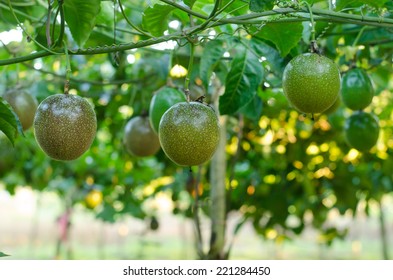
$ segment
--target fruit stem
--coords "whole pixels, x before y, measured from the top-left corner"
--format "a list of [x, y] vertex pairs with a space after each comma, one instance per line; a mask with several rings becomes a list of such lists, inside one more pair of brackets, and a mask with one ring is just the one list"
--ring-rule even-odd
[[192, 70], [193, 66], [194, 56], [194, 45], [191, 41], [190, 44], [190, 53], [188, 69], [187, 75], [185, 79], [185, 87], [184, 85], [186, 97], [187, 98], [187, 102], [190, 102], [190, 98], [189, 87]]
[[311, 52], [315, 53], [319, 53], [318, 48], [316, 41], [316, 36], [315, 23], [311, 6], [307, 1], [304, 1], [303, 3], [307, 8], [309, 12], [310, 17], [311, 31], [311, 43], [310, 41], [311, 47]]
[[46, 29], [46, 35], [47, 43], [48, 47], [51, 47], [52, 44], [50, 28], [51, 26], [51, 15], [52, 7], [51, 2], [52, 1], [48, 0], [48, 10], [47, 14]]
[[66, 71], [66, 79], [64, 89], [64, 94], [68, 94], [69, 93], [70, 81], [71, 70], [70, 57], [68, 51], [67, 45], [65, 41], [64, 43], [64, 47], [66, 58], [66, 64], [67, 62]]

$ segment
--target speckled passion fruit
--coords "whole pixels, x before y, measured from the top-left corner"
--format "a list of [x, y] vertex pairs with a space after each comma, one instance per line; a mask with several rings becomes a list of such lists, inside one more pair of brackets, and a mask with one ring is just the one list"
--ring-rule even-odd
[[160, 121], [163, 114], [172, 106], [177, 103], [187, 101], [184, 93], [174, 88], [168, 87], [166, 86], [161, 88], [156, 92], [154, 93], [153, 97], [150, 102], [149, 114], [149, 118], [151, 126], [154, 132], [158, 134], [159, 126]]
[[372, 101], [373, 97], [375, 93], [372, 83], [371, 79], [368, 75], [363, 69], [359, 68], [355, 68], [350, 70], [344, 74], [342, 79], [341, 94], [343, 102], [349, 109], [354, 110], [362, 110], [368, 106], [369, 106]]
[[344, 127], [345, 137], [348, 143], [351, 147], [363, 152], [367, 151], [373, 147], [377, 142], [379, 135], [379, 125], [378, 118], [374, 114], [361, 111], [357, 111], [352, 114], [345, 122]]
[[10, 89], [4, 93], [3, 97], [11, 106], [17, 115], [22, 125], [23, 130], [29, 129], [33, 124], [35, 113], [37, 109], [38, 105], [37, 99], [24, 90], [19, 88], [14, 89]]
[[96, 115], [90, 103], [85, 99], [79, 96], [67, 94], [55, 94], [44, 99], [38, 107], [35, 116], [33, 125], [35, 133], [35, 137], [39, 145], [46, 154], [53, 159], [65, 161], [74, 160], [78, 158], [89, 149], [95, 137], [97, 125]]
[[334, 104], [340, 92], [341, 78], [339, 70], [337, 66], [333, 61], [326, 57], [315, 53], [306, 53], [297, 56], [290, 61], [284, 69], [283, 78], [283, 90], [289, 102], [298, 110], [303, 113], [321, 113], [325, 111]]
[[182, 166], [189, 166], [200, 165], [206, 162], [211, 158], [215, 151], [219, 142], [220, 128], [218, 118], [216, 114], [212, 108], [199, 102], [181, 102], [174, 105], [165, 112], [161, 119], [159, 127], [159, 139], [162, 147], [166, 155], [176, 164]]
[[4, 176], [14, 168], [16, 162], [15, 149], [7, 137], [4, 133], [0, 131], [0, 178]]
[[160, 147], [160, 143], [157, 134], [153, 130], [150, 124], [148, 116], [137, 116], [130, 119], [127, 123], [124, 130], [123, 142], [127, 152], [132, 155], [140, 157], [144, 157], [153, 155], [159, 151]]

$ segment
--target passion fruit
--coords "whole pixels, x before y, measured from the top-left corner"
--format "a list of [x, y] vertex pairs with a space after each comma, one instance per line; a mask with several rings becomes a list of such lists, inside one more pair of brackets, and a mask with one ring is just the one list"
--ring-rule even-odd
[[53, 159], [65, 161], [74, 160], [78, 158], [89, 149], [95, 137], [97, 125], [96, 115], [91, 104], [85, 99], [77, 95], [63, 94], [56, 94], [48, 97], [41, 102], [37, 109], [34, 120], [34, 125], [35, 137], [39, 145], [46, 154]]
[[338, 97], [340, 91], [341, 81], [340, 71], [335, 63], [330, 59], [324, 56], [314, 53], [306, 53], [294, 57], [285, 67], [282, 80], [284, 93], [290, 103], [298, 110], [303, 113], [322, 113], [332, 106]]
[[357, 111], [348, 118], [345, 122], [344, 127], [345, 135], [347, 142], [351, 147], [363, 152], [371, 149], [377, 142], [379, 135], [379, 131], [380, 129], [378, 119], [374, 114], [361, 111]]
[[128, 153], [132, 155], [140, 157], [144, 157], [153, 155], [158, 152], [160, 148], [160, 144], [158, 136], [153, 130], [150, 124], [149, 118], [146, 116], [136, 116], [128, 121], [125, 127], [124, 133], [123, 142]]
[[150, 124], [154, 132], [158, 134], [159, 126], [160, 121], [163, 114], [172, 106], [177, 103], [186, 101], [186, 97], [184, 93], [174, 88], [166, 86], [159, 89], [153, 96], [150, 103], [149, 114], [149, 118]]
[[350, 70], [344, 74], [342, 79], [341, 94], [343, 102], [349, 109], [354, 110], [362, 110], [371, 104], [373, 97], [375, 93], [372, 82], [370, 77], [363, 69], [359, 68], [355, 68]]
[[165, 112], [161, 119], [159, 127], [159, 139], [164, 152], [172, 161], [180, 166], [189, 166], [200, 165], [208, 161], [213, 155], [218, 145], [220, 132], [220, 127], [217, 115], [212, 108], [199, 102], [181, 102], [174, 105]]
[[34, 118], [38, 105], [37, 99], [26, 91], [19, 88], [9, 90], [4, 93], [3, 97], [11, 106], [17, 115], [22, 125], [24, 131], [30, 128], [33, 124]]

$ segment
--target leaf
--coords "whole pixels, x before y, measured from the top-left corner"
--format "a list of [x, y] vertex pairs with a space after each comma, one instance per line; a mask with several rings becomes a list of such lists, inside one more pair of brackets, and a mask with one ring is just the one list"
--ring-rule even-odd
[[9, 104], [1, 97], [0, 98], [0, 131], [2, 131], [7, 137], [11, 142], [14, 146], [14, 141], [18, 131], [22, 136], [23, 134], [23, 129], [18, 117]]
[[219, 109], [221, 114], [233, 114], [239, 110], [242, 107], [246, 105], [253, 99], [256, 94], [257, 89], [263, 78], [264, 70], [258, 58], [255, 54], [243, 47], [239, 51], [235, 56], [231, 64], [231, 68], [227, 76], [225, 86], [225, 93], [220, 98]]
[[0, 257], [5, 257], [10, 256], [2, 252], [0, 252]]
[[383, 7], [385, 3], [389, 2], [389, 0], [337, 0], [336, 2], [336, 6], [337, 10], [340, 10], [347, 7], [359, 7], [363, 5], [368, 5], [374, 7], [379, 8]]
[[270, 72], [273, 72], [276, 76], [281, 77], [281, 76], [286, 65], [286, 64], [285, 60], [281, 57], [279, 53], [274, 47], [269, 45], [264, 41], [255, 37], [253, 37], [250, 41], [250, 46], [257, 55], [261, 57], [265, 57], [266, 59], [264, 63], [269, 65], [270, 67]]
[[247, 118], [253, 121], [257, 121], [259, 120], [262, 113], [263, 105], [261, 98], [258, 96], [254, 96], [254, 97], [250, 102], [240, 109], [239, 113], [240, 112]]
[[196, 1], [197, 0], [184, 0], [184, 3], [190, 8], [192, 8], [194, 4]]
[[275, 2], [275, 0], [250, 0], [249, 9], [254, 12], [260, 12], [273, 9]]
[[295, 47], [301, 39], [303, 31], [303, 27], [302, 23], [275, 23], [273, 24], [269, 24], [263, 27], [262, 29], [256, 36], [270, 41], [274, 44], [280, 53], [283, 58], [289, 53], [291, 49]]
[[100, 0], [68, 0], [63, 2], [64, 7], [65, 19], [71, 32], [73, 38], [79, 47], [83, 47], [85, 43], [89, 37], [95, 25], [97, 16], [100, 12], [101, 2]]
[[206, 90], [208, 87], [211, 75], [215, 67], [220, 60], [223, 55], [225, 51], [224, 47], [223, 46], [223, 41], [219, 40], [212, 40], [207, 43], [204, 48], [200, 63], [200, 77], [202, 81], [205, 88]]
[[170, 14], [174, 9], [174, 7], [167, 5], [163, 5], [157, 4], [152, 7], [148, 7], [144, 12], [144, 14], [142, 20], [142, 26], [154, 36], [160, 36], [168, 29], [168, 25], [167, 21]]

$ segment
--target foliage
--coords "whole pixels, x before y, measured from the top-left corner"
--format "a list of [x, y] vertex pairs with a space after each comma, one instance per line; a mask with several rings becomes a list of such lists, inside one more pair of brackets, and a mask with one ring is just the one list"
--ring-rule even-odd
[[[393, 36], [391, 32], [393, 5], [388, 1], [336, 1], [335, 7], [330, 1], [308, 0], [310, 7], [289, 1], [230, 1], [195, 0], [189, 1], [155, 0], [117, 1], [114, 8], [112, 1], [50, 1], [50, 9], [45, 1], [24, 0], [17, 2], [0, 0], [0, 33], [23, 28], [23, 38], [19, 41], [4, 42], [0, 52], [0, 91], [20, 83], [40, 101], [49, 96], [63, 91], [66, 76], [70, 78], [70, 92], [86, 97], [94, 104], [98, 122], [97, 135], [90, 150], [77, 160], [68, 163], [54, 161], [45, 156], [36, 144], [33, 131], [27, 131], [25, 137], [15, 136], [18, 122], [7, 104], [0, 98], [0, 128], [15, 144], [15, 148], [2, 146], [0, 152], [10, 154], [15, 167], [3, 174], [0, 167], [1, 180], [11, 194], [17, 185], [29, 185], [38, 190], [59, 192], [68, 207], [80, 203], [91, 189], [103, 191], [104, 203], [93, 210], [99, 218], [112, 223], [127, 214], [142, 219], [151, 219], [157, 210], [152, 202], [156, 195], [164, 192], [171, 197], [175, 214], [192, 217], [195, 199], [207, 202], [211, 188], [209, 170], [206, 165], [193, 169], [194, 175], [172, 163], [161, 150], [152, 157], [136, 158], [126, 153], [122, 143], [124, 126], [130, 118], [148, 110], [153, 93], [165, 85], [183, 90], [190, 89], [195, 98], [205, 95], [205, 102], [218, 103], [219, 113], [227, 115], [226, 176], [227, 213], [237, 211], [245, 217], [236, 228], [236, 234], [245, 221], [250, 221], [261, 236], [281, 242], [300, 234], [308, 226], [319, 230], [324, 243], [328, 244], [346, 233], [328, 225], [328, 212], [335, 210], [342, 214], [354, 215], [360, 201], [380, 200], [383, 195], [393, 191], [393, 143], [392, 86], [389, 82], [392, 76]], [[354, 65], [366, 69], [374, 83], [376, 95], [367, 110], [379, 117], [381, 133], [376, 145], [369, 152], [359, 152], [345, 143], [343, 124], [352, 112], [342, 104], [334, 113], [317, 115], [315, 121], [295, 111], [287, 102], [282, 92], [282, 75], [285, 65], [295, 56], [309, 51], [313, 33], [322, 53], [334, 61], [343, 74]], [[186, 78], [169, 77], [169, 71], [176, 63], [189, 70]], [[65, 47], [70, 55], [71, 73], [66, 72]], [[202, 204], [203, 212], [211, 216], [209, 205]], [[311, 17], [315, 24], [315, 30], [310, 25]]]
[[0, 252], [0, 257], [7, 257], [8, 255], [2, 252]]

